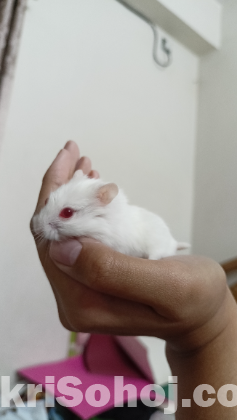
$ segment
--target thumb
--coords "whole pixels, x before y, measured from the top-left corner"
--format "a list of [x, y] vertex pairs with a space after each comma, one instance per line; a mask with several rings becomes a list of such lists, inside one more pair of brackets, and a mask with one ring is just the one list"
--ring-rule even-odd
[[[55, 265], [68, 276], [91, 289], [100, 293], [150, 306], [161, 316], [178, 321], [193, 322], [196, 318], [195, 308], [200, 308], [201, 313], [208, 317], [217, 308], [210, 304], [210, 300], [213, 295], [213, 285], [215, 281], [217, 291], [224, 281], [217, 282], [217, 271], [213, 267], [213, 261], [203, 257], [181, 256], [169, 257], [156, 261], [132, 257], [116, 251], [93, 239], [83, 237], [62, 242], [51, 242], [49, 254]], [[202, 317], [198, 317], [200, 322], [207, 322]]]
[[78, 240], [74, 239], [70, 239], [62, 242], [52, 242], [50, 246], [49, 254], [51, 258], [55, 263], [56, 265], [60, 264], [61, 267], [61, 265], [70, 267], [74, 265], [82, 249], [82, 245]]
[[[99, 288], [99, 278], [111, 277], [116, 275], [116, 266], [113, 262], [120, 257], [123, 259], [128, 257], [113, 250], [97, 240], [87, 237], [80, 237], [76, 239], [71, 239], [60, 242], [51, 242], [49, 253], [50, 258], [53, 260], [54, 264], [64, 272], [74, 279], [87, 285], [90, 286], [89, 282], [98, 284], [96, 288]], [[107, 277], [105, 273], [109, 274]]]
[[[55, 265], [62, 271], [75, 280], [96, 291], [112, 296], [142, 303], [151, 306], [160, 306], [164, 309], [167, 306], [174, 307], [174, 303], [171, 292], [177, 282], [171, 278], [168, 283], [169, 273], [166, 260], [152, 261], [125, 255], [118, 252], [91, 238], [79, 238], [61, 242], [52, 242], [50, 249], [49, 254]], [[168, 301], [170, 305], [166, 305]], [[175, 297], [178, 294], [174, 293]]]
[[[142, 285], [143, 293], [137, 288], [139, 281], [139, 266], [144, 262], [140, 259], [131, 257], [117, 252], [94, 239], [85, 237], [75, 239], [59, 242], [52, 242], [50, 246], [49, 255], [57, 267], [72, 278], [89, 287], [100, 292], [124, 298], [125, 297], [132, 300], [140, 300], [145, 291], [144, 284]], [[141, 282], [144, 283], [144, 278]]]
[[113, 250], [97, 240], [87, 237], [78, 237], [80, 238], [71, 239], [60, 242], [51, 242], [49, 253], [50, 258], [59, 269], [75, 280], [99, 291], [107, 284], [111, 277], [117, 277], [118, 274], [116, 268], [116, 262], [120, 257], [123, 259], [128, 257]]

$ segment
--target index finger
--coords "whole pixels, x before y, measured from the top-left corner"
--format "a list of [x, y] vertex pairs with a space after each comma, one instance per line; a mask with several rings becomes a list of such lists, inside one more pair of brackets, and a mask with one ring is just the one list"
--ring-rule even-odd
[[70, 180], [75, 170], [76, 165], [80, 157], [79, 149], [76, 143], [72, 141], [68, 141], [65, 146], [58, 154], [53, 162], [45, 174], [42, 182], [42, 186], [39, 195], [38, 202], [36, 208], [35, 213], [37, 213], [44, 207], [46, 199], [49, 197], [50, 193], [56, 189]]

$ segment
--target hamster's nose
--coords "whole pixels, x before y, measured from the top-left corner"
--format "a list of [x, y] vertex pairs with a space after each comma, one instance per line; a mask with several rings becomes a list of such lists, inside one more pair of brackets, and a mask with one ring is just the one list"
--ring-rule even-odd
[[57, 229], [58, 227], [57, 223], [55, 222], [49, 222], [49, 224], [52, 228]]

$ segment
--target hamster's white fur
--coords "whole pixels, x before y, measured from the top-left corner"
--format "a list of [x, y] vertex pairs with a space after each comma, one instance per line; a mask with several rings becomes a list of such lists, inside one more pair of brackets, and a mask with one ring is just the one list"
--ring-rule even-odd
[[[106, 184], [100, 179], [93, 179], [89, 178], [80, 170], [75, 172], [74, 176], [68, 183], [61, 186], [55, 191], [51, 193], [44, 208], [33, 219], [33, 228], [35, 233], [48, 240], [60, 241], [70, 237], [77, 237], [84, 236], [91, 237], [122, 253], [137, 257], [147, 258], [155, 260], [176, 254], [177, 249], [187, 248], [190, 245], [183, 243], [178, 243], [172, 236], [168, 227], [160, 217], [144, 209], [133, 205], [129, 205], [127, 199], [122, 190], [118, 188], [115, 184]], [[72, 217], [66, 218], [60, 217], [60, 212], [67, 207], [74, 211]]]

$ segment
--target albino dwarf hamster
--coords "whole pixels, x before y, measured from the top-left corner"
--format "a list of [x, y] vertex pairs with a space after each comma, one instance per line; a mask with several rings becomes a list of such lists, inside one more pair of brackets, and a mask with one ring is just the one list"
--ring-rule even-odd
[[115, 183], [106, 183], [99, 179], [88, 178], [81, 170], [77, 170], [71, 180], [50, 194], [43, 209], [33, 219], [33, 227], [35, 232], [39, 237], [55, 241], [60, 241], [72, 237], [79, 237], [84, 236], [91, 237], [120, 252], [128, 255], [155, 260], [175, 254], [178, 249], [186, 248], [190, 245], [183, 243], [178, 243], [172, 236], [168, 227], [160, 217], [144, 209], [133, 205], [129, 205], [126, 197], [121, 189]]

